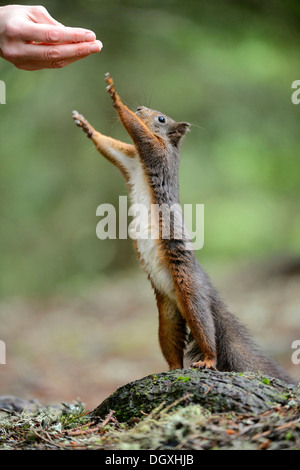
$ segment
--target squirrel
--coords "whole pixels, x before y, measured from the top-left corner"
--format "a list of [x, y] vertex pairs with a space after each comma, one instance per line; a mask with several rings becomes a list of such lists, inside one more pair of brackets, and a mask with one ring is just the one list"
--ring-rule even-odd
[[[191, 367], [234, 372], [261, 372], [289, 383], [294, 382], [278, 364], [263, 354], [253, 341], [247, 329], [228, 309], [213, 286], [209, 278], [198, 262], [190, 245], [189, 235], [184, 225], [182, 214], [178, 208], [175, 215], [169, 237], [161, 237], [162, 215], [159, 219], [159, 239], [146, 238], [133, 240], [139, 260], [147, 274], [155, 293], [159, 316], [159, 342], [161, 350], [170, 370], [183, 368], [185, 354], [192, 362]], [[191, 126], [186, 122], [177, 122], [158, 111], [139, 106], [136, 112], [131, 111], [121, 100], [110, 74], [106, 74], [107, 90], [117, 111], [122, 124], [132, 140], [133, 144], [127, 144], [104, 135], [94, 129], [82, 115], [73, 110], [73, 118], [75, 122], [93, 142], [100, 153], [120, 170], [126, 181], [132, 203], [144, 204], [147, 208], [149, 216], [144, 222], [146, 232], [150, 227], [150, 205], [180, 205], [178, 177], [181, 141]], [[183, 229], [183, 234], [181, 238], [174, 237], [174, 224], [180, 224]]]

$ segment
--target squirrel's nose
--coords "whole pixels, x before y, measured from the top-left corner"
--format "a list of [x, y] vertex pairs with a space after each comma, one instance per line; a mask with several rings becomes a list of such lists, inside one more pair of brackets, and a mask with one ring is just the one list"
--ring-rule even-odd
[[142, 111], [146, 109], [147, 109], [147, 108], [143, 106], [139, 106], [137, 109], [137, 111]]

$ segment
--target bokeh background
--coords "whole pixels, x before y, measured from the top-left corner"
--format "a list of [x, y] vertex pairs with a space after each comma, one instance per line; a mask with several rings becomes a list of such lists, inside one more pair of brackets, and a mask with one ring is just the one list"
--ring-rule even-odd
[[180, 177], [182, 203], [205, 204], [205, 246], [196, 255], [234, 312], [248, 325], [262, 347], [283, 363], [294, 377], [300, 379], [300, 367], [291, 364], [292, 341], [300, 338], [300, 304], [299, 129], [300, 107], [292, 104], [292, 82], [300, 78], [300, 5], [298, 1], [222, 0], [217, 1], [139, 0], [55, 0], [42, 2], [52, 16], [65, 25], [84, 27], [93, 30], [104, 45], [103, 51], [60, 70], [31, 72], [20, 71], [1, 59], [0, 76], [7, 86], [7, 105], [0, 105], [0, 337], [7, 344], [7, 365], [0, 365], [0, 394], [13, 394], [26, 398], [37, 398], [47, 403], [83, 399], [89, 408], [95, 406], [118, 386], [148, 374], [165, 370], [166, 366], [160, 354], [157, 337], [157, 311], [151, 288], [139, 267], [130, 240], [98, 240], [96, 236], [96, 207], [103, 202], [118, 205], [118, 196], [127, 194], [124, 182], [116, 169], [100, 156], [72, 121], [71, 112], [76, 108], [100, 131], [116, 138], [128, 140], [105, 91], [104, 74], [110, 72], [124, 101], [133, 109], [142, 104], [160, 110], [175, 119], [190, 121], [193, 125], [183, 144]]

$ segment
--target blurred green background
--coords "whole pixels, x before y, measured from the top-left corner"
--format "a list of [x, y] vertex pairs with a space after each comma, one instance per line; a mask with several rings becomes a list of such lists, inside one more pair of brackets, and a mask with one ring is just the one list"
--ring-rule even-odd
[[196, 254], [203, 264], [253, 260], [280, 254], [299, 253], [300, 241], [299, 196], [299, 108], [291, 103], [291, 83], [300, 77], [300, 4], [295, 1], [199, 1], [77, 0], [55, 1], [42, 2], [53, 17], [67, 25], [92, 29], [104, 45], [103, 51], [60, 70], [45, 70], [32, 73], [18, 70], [4, 60], [0, 61], [0, 77], [7, 85], [7, 105], [0, 105], [0, 247], [1, 255], [0, 296], [37, 295], [77, 291], [100, 277], [138, 267], [130, 240], [97, 240], [95, 232], [97, 222], [96, 207], [103, 202], [117, 204], [119, 195], [127, 195], [123, 181], [117, 170], [100, 156], [71, 119], [71, 111], [76, 108], [98, 129], [111, 136], [128, 140], [105, 91], [104, 72], [110, 72], [124, 101], [133, 108], [141, 104], [160, 110], [178, 120], [186, 120], [194, 124], [183, 145], [180, 178], [182, 203], [205, 203], [205, 247]]

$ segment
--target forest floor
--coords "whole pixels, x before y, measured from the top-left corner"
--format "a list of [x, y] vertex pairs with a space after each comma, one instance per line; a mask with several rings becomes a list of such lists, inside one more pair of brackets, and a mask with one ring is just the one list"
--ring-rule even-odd
[[[152, 290], [140, 272], [128, 273], [127, 277], [102, 280], [76, 296], [57, 296], [46, 299], [13, 299], [0, 302], [1, 340], [6, 342], [6, 365], [0, 365], [0, 395], [14, 395], [28, 400], [36, 399], [43, 405], [31, 415], [10, 414], [10, 422], [22, 419], [23, 424], [16, 427], [21, 442], [28, 446], [28, 436], [32, 436], [32, 445], [39, 447], [49, 447], [81, 446], [81, 437], [85, 440], [84, 446], [97, 443], [101, 448], [118, 446], [118, 433], [122, 426], [112, 416], [94, 432], [88, 431], [92, 426], [87, 413], [98, 405], [119, 386], [148, 375], [165, 371], [166, 366], [160, 352], [157, 337], [157, 312]], [[300, 338], [299, 307], [300, 293], [299, 289], [300, 271], [298, 262], [277, 260], [263, 266], [254, 266], [250, 269], [240, 267], [231, 271], [211, 268], [210, 272], [215, 284], [232, 311], [249, 326], [258, 343], [284, 366], [295, 379], [300, 379], [300, 365], [292, 365], [292, 342]], [[210, 439], [208, 430], [208, 449], [217, 446], [235, 446], [234, 434], [236, 427], [253, 426], [258, 436], [265, 429], [277, 431], [282, 424], [283, 415], [289, 414], [291, 423], [296, 420], [295, 410], [278, 409], [275, 416], [261, 416], [261, 428], [255, 417], [239, 416], [236, 420], [226, 413], [222, 418], [209, 414], [201, 415], [200, 421], [212, 424]], [[293, 424], [286, 429], [287, 440], [293, 448]], [[267, 439], [254, 439], [254, 447], [271, 445]], [[170, 409], [163, 419], [168, 420], [167, 416], [176, 421], [176, 412]], [[198, 436], [200, 424], [197, 417], [194, 430], [192, 422], [191, 428]], [[158, 417], [157, 425], [162, 431], [167, 424]], [[16, 434], [7, 432], [13, 448]], [[53, 444], [53, 431], [58, 432], [57, 441]], [[218, 420], [219, 435], [213, 425]], [[104, 444], [107, 433], [114, 433], [109, 435], [108, 444]], [[2, 420], [7, 419], [7, 413], [3, 412]], [[196, 437], [195, 446], [202, 446]], [[126, 448], [126, 441], [121, 445]]]
[[[105, 416], [100, 418], [87, 412], [82, 403], [63, 404], [59, 407], [45, 407], [30, 403], [24, 412], [0, 411], [0, 450], [103, 450], [118, 451], [161, 450], [165, 451], [224, 450], [300, 450], [300, 401], [299, 388], [284, 388], [278, 383], [273, 383], [265, 377], [229, 377], [215, 377], [216, 372], [211, 372], [211, 377], [205, 377], [197, 371], [174, 371], [177, 375], [172, 379], [170, 373], [151, 376], [138, 382], [151, 389], [156, 386], [172, 390], [168, 395], [168, 399], [175, 388], [182, 397], [168, 404], [162, 402], [154, 407], [146, 390], [145, 403], [151, 404], [152, 410], [147, 413], [140, 410], [140, 403], [144, 401], [129, 384], [126, 391], [117, 391], [115, 400], [123, 402], [123, 407], [136, 406], [126, 398], [130, 395], [137, 404], [134, 416], [129, 419], [118, 421], [117, 416], [120, 412], [110, 409]], [[194, 380], [199, 381], [198, 393], [203, 405], [191, 402], [193, 393], [184, 394], [184, 389], [189, 377], [191, 390], [195, 390]], [[221, 393], [214, 397], [209, 395], [215, 384]], [[263, 397], [272, 397], [276, 397], [274, 404], [267, 403]], [[260, 413], [250, 407], [263, 404], [264, 408]], [[237, 409], [230, 409], [230, 401], [241, 406], [241, 410]], [[253, 380], [254, 393], [247, 390]], [[227, 407], [222, 405], [226, 394], [228, 400]], [[209, 382], [208, 391], [200, 392]], [[213, 409], [221, 406], [223, 411]], [[152, 381], [162, 383], [152, 385]], [[169, 387], [171, 378], [173, 386]]]

